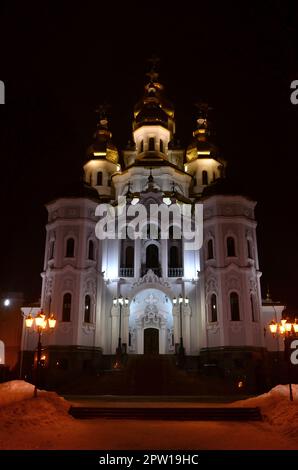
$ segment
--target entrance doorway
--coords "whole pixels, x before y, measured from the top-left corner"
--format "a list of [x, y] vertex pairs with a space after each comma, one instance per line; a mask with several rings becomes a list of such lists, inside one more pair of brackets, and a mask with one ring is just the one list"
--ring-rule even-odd
[[144, 354], [147, 355], [158, 355], [159, 353], [159, 330], [156, 328], [148, 328], [144, 329]]

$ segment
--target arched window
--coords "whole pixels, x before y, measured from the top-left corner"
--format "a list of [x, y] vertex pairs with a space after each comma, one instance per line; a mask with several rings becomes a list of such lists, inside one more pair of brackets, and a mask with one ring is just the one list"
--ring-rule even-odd
[[55, 242], [53, 239], [50, 243], [49, 259], [50, 260], [52, 260], [54, 258]]
[[179, 253], [178, 248], [177, 246], [171, 246], [169, 252], [169, 267], [172, 268], [176, 268], [180, 267]]
[[147, 239], [151, 240], [152, 239], [160, 239], [160, 229], [158, 225], [154, 224], [148, 224], [147, 227]]
[[0, 365], [4, 365], [5, 363], [5, 347], [4, 342], [0, 340]]
[[98, 173], [97, 171], [97, 186], [101, 186], [102, 184], [103, 174], [100, 170]]
[[169, 239], [172, 240], [181, 240], [182, 237], [181, 232], [181, 228], [175, 225], [171, 225], [169, 228]]
[[134, 268], [134, 247], [132, 246], [127, 246], [125, 252], [125, 267], [128, 268]]
[[140, 152], [143, 152], [144, 150], [144, 143], [142, 139], [140, 147]]
[[255, 307], [255, 300], [253, 295], [251, 292], [250, 296], [251, 310], [251, 317], [253, 322], [256, 322], [257, 321]]
[[86, 323], [90, 323], [91, 321], [91, 299], [90, 295], [86, 295], [85, 297], [84, 312], [84, 322]]
[[208, 185], [208, 172], [205, 170], [203, 170], [202, 173], [202, 184], [204, 185]]
[[154, 137], [150, 137], [149, 140], [148, 150], [150, 151], [154, 151], [155, 149], [155, 141]]
[[66, 256], [67, 258], [71, 258], [74, 257], [75, 241], [73, 238], [69, 238], [67, 239], [66, 248]]
[[210, 321], [213, 322], [217, 322], [217, 299], [216, 294], [212, 294], [211, 296], [210, 303]]
[[231, 294], [230, 292], [230, 301], [231, 319], [233, 321], [240, 321], [240, 315], [239, 300], [239, 296], [236, 292], [232, 292]]
[[147, 247], [146, 252], [146, 267], [149, 268], [157, 268], [159, 265], [159, 254], [157, 245], [151, 244]]
[[70, 322], [71, 316], [71, 305], [72, 297], [70, 293], [66, 293], [63, 297], [62, 314], [62, 322]]
[[208, 241], [207, 248], [207, 259], [214, 259], [214, 254], [213, 243], [213, 239], [209, 239]]
[[164, 147], [163, 142], [160, 138], [160, 152], [163, 152], [164, 151]]
[[90, 260], [94, 260], [94, 244], [93, 240], [89, 240], [88, 247], [88, 259]]
[[236, 256], [235, 245], [235, 241], [233, 237], [227, 237], [227, 256], [230, 257], [234, 257]]
[[251, 240], [249, 239], [247, 239], [247, 255], [249, 259], [252, 259], [252, 255]]

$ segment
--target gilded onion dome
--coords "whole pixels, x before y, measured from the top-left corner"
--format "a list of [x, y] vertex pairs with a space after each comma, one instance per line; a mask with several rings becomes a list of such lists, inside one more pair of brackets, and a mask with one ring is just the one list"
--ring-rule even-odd
[[116, 147], [112, 141], [112, 134], [108, 127], [108, 120], [104, 110], [100, 107], [100, 119], [97, 125], [97, 128], [93, 136], [94, 142], [88, 147], [87, 152], [87, 160], [102, 159], [106, 159], [116, 164], [119, 158], [118, 151]]

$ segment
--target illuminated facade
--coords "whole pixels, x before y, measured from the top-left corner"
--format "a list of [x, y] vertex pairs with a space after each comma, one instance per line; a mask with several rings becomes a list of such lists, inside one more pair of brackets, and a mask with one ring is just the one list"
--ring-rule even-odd
[[[220, 363], [223, 353], [241, 357], [251, 351], [261, 355], [265, 347], [264, 326], [273, 311], [269, 304], [263, 310], [260, 287], [260, 278], [254, 210], [256, 202], [235, 192], [225, 179], [225, 165], [215, 145], [211, 142], [207, 106], [200, 105], [194, 138], [186, 150], [175, 140], [175, 117], [173, 105], [165, 99], [163, 87], [157, 80], [157, 75], [152, 73], [142, 98], [135, 106], [133, 120], [133, 140], [120, 155], [112, 140], [112, 136], [104, 112], [100, 117], [93, 144], [89, 147], [84, 167], [85, 183], [47, 204], [48, 218], [41, 304], [45, 312], [55, 312], [58, 321], [56, 329], [49, 336], [45, 335], [43, 341], [56, 354], [57, 364], [63, 359], [85, 362], [97, 354], [114, 355], [120, 338], [123, 351], [129, 354], [176, 354], [182, 337], [186, 356], [210, 356]], [[96, 221], [95, 210], [99, 203], [107, 202], [116, 205], [119, 196], [126, 195], [129, 204], [138, 199], [145, 205], [164, 202], [168, 204], [182, 203], [192, 205], [202, 203], [204, 208], [204, 240], [201, 250], [184, 250], [185, 240], [176, 238], [114, 239], [99, 240], [95, 234]], [[34, 338], [25, 332], [25, 350], [34, 349]], [[128, 299], [128, 305], [113, 301], [121, 296]], [[180, 295], [183, 302], [174, 302]], [[276, 310], [280, 316], [282, 306]], [[143, 230], [148, 231], [144, 220]]]

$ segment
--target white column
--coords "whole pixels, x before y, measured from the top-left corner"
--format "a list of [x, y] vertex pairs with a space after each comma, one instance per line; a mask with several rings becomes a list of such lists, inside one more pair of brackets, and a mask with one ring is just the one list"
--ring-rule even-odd
[[174, 339], [174, 344], [175, 344], [179, 343], [180, 336], [180, 332], [179, 327], [180, 329], [179, 322], [179, 306], [173, 306], [173, 321]]
[[162, 325], [159, 330], [159, 354], [166, 354], [167, 350], [166, 351], [167, 341], [167, 330], [166, 325]]
[[139, 325], [137, 325], [137, 339], [136, 344], [137, 342], [137, 348], [136, 353], [139, 354], [143, 354], [144, 352], [144, 342], [143, 338], [144, 332], [143, 328]]
[[168, 277], [168, 240], [164, 239], [161, 240], [160, 249], [161, 264], [162, 272], [162, 277], [164, 278]]
[[112, 325], [111, 332], [111, 352], [112, 354], [116, 352], [116, 349], [118, 345], [119, 327], [119, 320], [120, 314], [119, 307], [117, 307], [113, 306], [111, 310]]
[[123, 333], [122, 339], [122, 343], [125, 343], [126, 345], [126, 349], [128, 352], [129, 342], [129, 307], [124, 307], [123, 305], [122, 310], [122, 335]]
[[140, 276], [141, 258], [141, 241], [140, 239], [136, 239], [134, 244], [135, 248], [134, 259], [134, 277], [139, 278]]
[[182, 313], [183, 319], [182, 317], [183, 323], [183, 342], [186, 354], [190, 354], [190, 318], [191, 314], [190, 307], [184, 305], [182, 308]]

